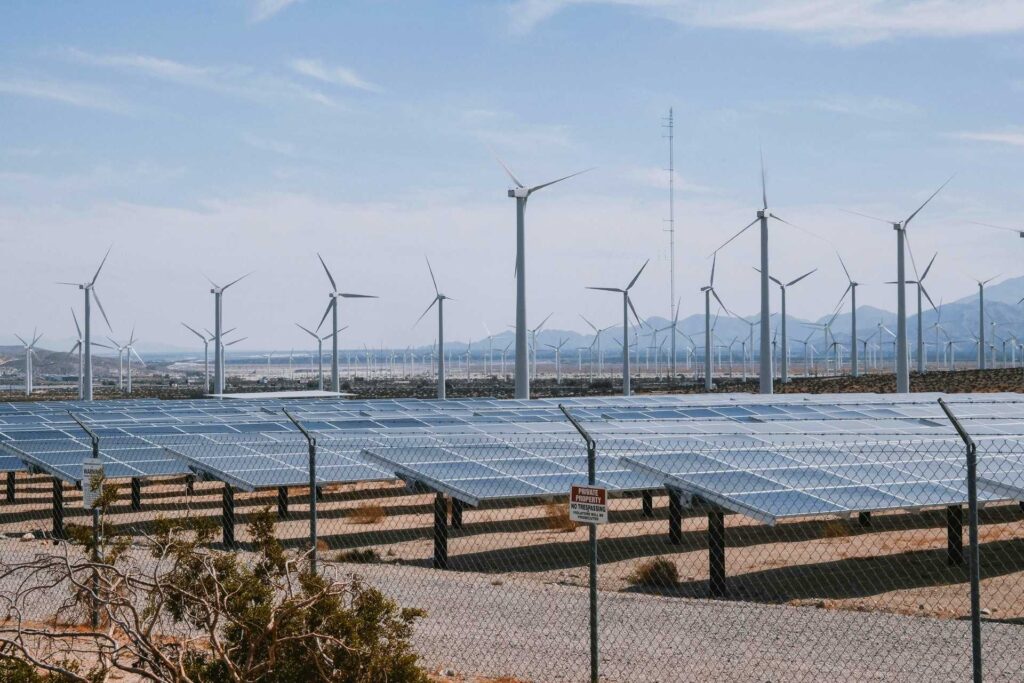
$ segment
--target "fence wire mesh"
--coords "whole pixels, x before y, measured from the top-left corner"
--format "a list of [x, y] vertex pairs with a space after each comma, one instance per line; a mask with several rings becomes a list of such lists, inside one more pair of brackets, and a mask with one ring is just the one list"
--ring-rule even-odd
[[[297, 568], [316, 547], [319, 575], [329, 584], [370, 586], [409, 614], [409, 648], [427, 677], [355, 664], [359, 657], [321, 669], [313, 665], [289, 678], [250, 668], [251, 680], [343, 680], [573, 681], [589, 679], [588, 531], [570, 518], [567, 494], [572, 484], [586, 484], [586, 446], [576, 432], [539, 436], [510, 432], [504, 434], [344, 437], [315, 434], [317, 487], [309, 489], [308, 443], [300, 434], [185, 437], [170, 439], [101, 438], [105, 474], [99, 564], [90, 562], [91, 511], [83, 506], [82, 456], [35, 448], [33, 472], [8, 473], [0, 524], [4, 536], [0, 565], [0, 656], [59, 667], [77, 659], [79, 676], [100, 665], [121, 680], [186, 680], [132, 643], [145, 619], [156, 650], [216, 652], [218, 633], [237, 625], [182, 619], [168, 597], [153, 603], [161, 574], [180, 572], [197, 583], [226, 556], [254, 568], [266, 559], [268, 532]], [[958, 440], [876, 441], [860, 439], [766, 444], [753, 439], [650, 439], [624, 434], [597, 434], [596, 480], [608, 490], [608, 523], [598, 526], [598, 629], [601, 681], [970, 680], [972, 672], [964, 443]], [[989, 440], [978, 441], [982, 628], [985, 681], [1024, 680], [1024, 512], [1018, 501], [1024, 450], [1019, 440]], [[198, 559], [183, 565], [176, 554], [184, 542], [167, 543], [169, 527], [186, 531]], [[87, 637], [92, 607], [100, 611], [99, 637]], [[286, 578], [268, 582], [280, 593], [295, 589]], [[105, 572], [101, 589], [89, 583], [98, 565]], [[311, 539], [310, 518], [315, 499], [318, 526]], [[227, 680], [209, 672], [190, 680]]]

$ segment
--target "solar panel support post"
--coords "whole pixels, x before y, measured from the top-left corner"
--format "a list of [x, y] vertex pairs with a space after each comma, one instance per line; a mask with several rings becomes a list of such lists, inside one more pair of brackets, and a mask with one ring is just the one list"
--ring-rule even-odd
[[947, 506], [947, 562], [951, 565], [962, 565], [965, 559], [963, 549], [963, 513], [962, 506], [958, 505]]
[[[98, 565], [101, 561], [100, 550], [100, 511], [97, 505], [93, 504], [91, 511], [92, 523], [92, 540], [93, 546], [92, 561], [94, 565], [92, 579], [92, 606], [90, 618], [92, 628], [97, 629], [99, 625], [100, 598], [99, 593], [99, 574]], [[63, 493], [62, 484], [59, 479], [54, 478], [54, 523], [56, 532], [58, 506], [60, 511], [60, 538], [64, 537], [63, 520]], [[98, 461], [100, 457], [100, 440], [97, 434], [69, 410], [69, 415], [89, 437], [91, 444], [91, 457]], [[83, 490], [87, 485], [92, 491], [92, 482], [82, 482]]]
[[16, 473], [13, 471], [8, 471], [6, 477], [6, 501], [12, 503], [15, 501], [16, 489], [15, 485], [16, 483]]
[[320, 487], [316, 484], [317, 478], [316, 470], [317, 466], [317, 439], [301, 425], [288, 411], [284, 410], [283, 412], [302, 434], [306, 438], [308, 445], [308, 463], [310, 507], [309, 537], [310, 543], [310, 570], [313, 575], [317, 574], [318, 532], [317, 524], [318, 518], [317, 503], [322, 494]]
[[448, 539], [447, 520], [447, 502], [444, 493], [437, 492], [434, 499], [433, 560], [432, 565], [434, 569], [448, 569], [448, 552], [447, 543]]
[[132, 511], [141, 511], [141, 478], [133, 477], [130, 482], [130, 502]]
[[52, 477], [52, 535], [55, 540], [62, 540], [66, 539], [64, 525], [63, 481], [56, 477]]
[[642, 515], [646, 518], [654, 518], [653, 503], [653, 493], [650, 491], [642, 491]]
[[464, 504], [462, 500], [453, 497], [451, 501], [451, 529], [463, 529], [463, 520]]
[[229, 484], [225, 483], [223, 487], [222, 496], [222, 537], [223, 545], [230, 550], [236, 548], [235, 537], [235, 517], [234, 494], [233, 487]]
[[983, 679], [980, 594], [980, 553], [978, 527], [978, 509], [976, 471], [976, 444], [946, 403], [940, 398], [938, 402], [965, 444], [966, 467], [967, 471], [969, 558], [972, 652], [972, 674], [974, 683], [981, 683]]
[[[598, 559], [597, 524], [588, 524], [589, 556], [589, 601], [590, 623], [590, 677], [591, 683], [597, 683], [599, 676], [599, 658], [597, 592], [597, 575]], [[562, 403], [558, 407], [586, 442], [588, 457], [588, 486], [596, 486], [596, 442], [590, 434]], [[628, 347], [628, 334], [625, 340]], [[626, 355], [628, 359], [628, 350]]]
[[289, 502], [288, 495], [288, 487], [284, 486], [279, 486], [277, 489], [277, 513], [279, 519], [286, 519], [288, 515], [288, 506]]
[[726, 592], [725, 584], [726, 580], [725, 550], [726, 546], [725, 533], [724, 512], [717, 508], [707, 512], [708, 529], [709, 575], [709, 589], [712, 597], [724, 597]]
[[682, 542], [682, 504], [678, 492], [670, 488], [667, 488], [669, 507], [669, 540], [672, 545], [680, 545]]
[[871, 514], [868, 510], [864, 512], [858, 512], [858, 522], [861, 527], [871, 527]]
[[186, 475], [185, 480], [185, 487], [186, 495], [190, 496], [194, 494], [195, 475]]

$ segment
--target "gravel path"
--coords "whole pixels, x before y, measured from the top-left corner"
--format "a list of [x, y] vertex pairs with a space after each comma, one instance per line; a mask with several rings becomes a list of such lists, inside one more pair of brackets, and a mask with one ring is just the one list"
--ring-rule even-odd
[[[968, 622], [872, 613], [604, 592], [599, 597], [602, 678], [612, 681], [850, 681], [970, 681], [970, 643]], [[532, 580], [384, 565], [359, 567], [358, 573], [404, 605], [426, 608], [429, 616], [418, 624], [415, 643], [426, 665], [432, 669], [451, 669], [462, 675], [511, 676], [530, 681], [580, 681], [588, 678], [587, 590], [578, 586], [544, 585]], [[1024, 681], [1024, 625], [983, 623], [986, 681]]]

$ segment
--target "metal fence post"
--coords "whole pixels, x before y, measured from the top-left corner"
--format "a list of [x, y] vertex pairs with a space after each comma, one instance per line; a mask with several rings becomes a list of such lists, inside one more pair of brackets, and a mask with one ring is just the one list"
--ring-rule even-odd
[[288, 411], [283, 411], [288, 418], [300, 431], [307, 440], [308, 444], [308, 457], [310, 508], [310, 526], [309, 530], [310, 546], [310, 570], [313, 575], [317, 573], [318, 532], [317, 527], [317, 510], [318, 488], [316, 481], [317, 442], [315, 437], [308, 432]]
[[[92, 521], [93, 550], [92, 559], [94, 565], [92, 579], [92, 606], [90, 618], [92, 628], [97, 629], [99, 625], [99, 572], [98, 565], [100, 561], [100, 551], [99, 547], [100, 535], [100, 515], [98, 507], [94, 504], [91, 511]], [[79, 418], [69, 411], [69, 415], [82, 429], [89, 436], [91, 443], [91, 457], [97, 461], [100, 456], [100, 440], [97, 434], [84, 424]], [[83, 481], [83, 492], [87, 487], [91, 487], [91, 482]]]
[[[590, 558], [589, 577], [590, 644], [590, 683], [598, 683], [599, 671], [598, 620], [597, 601], [597, 572], [598, 558], [597, 535], [597, 524], [588, 524]], [[584, 439], [587, 446], [588, 485], [596, 486], [596, 442], [578, 421], [573, 417], [565, 406], [560, 403], [559, 408]]]
[[968, 503], [970, 594], [973, 679], [974, 683], [982, 683], [982, 663], [980, 605], [980, 553], [978, 533], [978, 514], [976, 472], [976, 444], [946, 403], [939, 397], [938, 402], [966, 446], [966, 458]]

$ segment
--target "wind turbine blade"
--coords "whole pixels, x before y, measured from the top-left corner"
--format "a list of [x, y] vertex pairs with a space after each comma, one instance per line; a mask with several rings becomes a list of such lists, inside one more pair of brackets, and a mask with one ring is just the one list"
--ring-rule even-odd
[[72, 347], [68, 353], [68, 355], [72, 355], [76, 350], [82, 346], [82, 342], [78, 341]]
[[852, 283], [852, 279], [846, 266], [841, 256], [838, 251], [836, 253], [837, 257], [840, 262], [848, 281]]
[[298, 327], [307, 333], [315, 338], [318, 338], [318, 335], [305, 327], [298, 323], [295, 323], [297, 327]]
[[345, 298], [380, 298], [375, 295], [369, 295], [349, 293], [339, 293], [338, 296]]
[[103, 317], [108, 326], [108, 328], [112, 333], [112, 327], [106, 314], [99, 297], [97, 291], [94, 287], [92, 290], [92, 294], [96, 301], [97, 305], [100, 310]]
[[756, 223], [761, 219], [756, 218], [746, 226], [740, 230], [731, 237], [717, 248], [714, 250], [713, 254], [715, 254], [737, 238], [745, 232]]
[[786, 286], [791, 286], [795, 284], [803, 279], [816, 272], [817, 268], [815, 268], [808, 272], [789, 282]]
[[632, 301], [627, 292], [626, 295], [626, 299], [627, 303], [637, 322], [639, 326], [643, 326], [644, 324], [640, 319], [637, 313]]
[[80, 283], [67, 282], [61, 281], [57, 281], [56, 284], [73, 286], [77, 287], [81, 287], [83, 285]]
[[100, 342], [90, 342], [91, 347], [92, 346], [97, 346], [102, 348], [106, 348], [112, 350], [118, 350], [113, 347], [107, 345]]
[[713, 255], [713, 260], [711, 272], [710, 277], [710, 281], [709, 286], [713, 288], [715, 272], [717, 259], [717, 250]]
[[413, 326], [414, 327], [419, 323], [434, 306], [438, 301], [440, 297], [435, 297], [427, 308], [416, 321]]
[[919, 284], [921, 288], [922, 293], [931, 305], [933, 309], [937, 311], [938, 309], [928, 293], [924, 286]]
[[145, 367], [146, 365], [144, 361], [141, 357], [133, 347], [129, 347], [130, 354], [131, 354], [135, 356], [141, 364]]
[[1020, 234], [1022, 230], [1015, 229], [997, 225], [986, 223], [974, 221], [966, 221], [969, 223], [975, 225], [996, 229]]
[[72, 313], [74, 322], [79, 339], [82, 337], [82, 333], [81, 328], [77, 319], [77, 316], [73, 308], [70, 309]]
[[[783, 287], [784, 286], [782, 282], [774, 277], [775, 276], [769, 276], [769, 280], [776, 283], [777, 284], [781, 287]], [[760, 273], [759, 269], [754, 269], [759, 271]]]
[[581, 319], [583, 319], [586, 324], [590, 327], [597, 333], [598, 332], [598, 328], [594, 325], [587, 319], [581, 313], [580, 315]]
[[542, 321], [533, 331], [535, 332], [539, 332], [550, 318], [553, 314], [553, 312], [548, 314]]
[[221, 291], [225, 291], [228, 288], [251, 275], [253, 271], [251, 271], [229, 283], [222, 288], [221, 287]]
[[516, 187], [521, 188], [525, 187], [516, 177], [510, 169], [504, 162], [504, 161], [495, 155], [496, 159], [516, 186]]
[[14, 335], [26, 348], [30, 345], [19, 335], [16, 334]]
[[592, 167], [571, 174], [546, 183], [529, 188], [530, 193], [532, 193], [552, 185], [593, 170], [595, 169]]
[[[734, 315], [727, 307], [714, 289], [710, 289], [711, 293], [723, 310], [725, 310], [730, 315]], [[717, 315], [716, 313], [716, 323], [717, 321]]]
[[435, 290], [435, 294], [439, 296], [440, 294], [436, 280], [430, 263], [429, 258], [425, 257], [426, 262], [428, 266], [428, 270], [430, 274], [433, 284]]
[[636, 274], [629, 284], [626, 288], [626, 291], [630, 290], [636, 282], [640, 276], [643, 271], [649, 263], [649, 258], [641, 267]]
[[937, 256], [937, 251], [931, 259], [925, 269], [923, 273], [920, 277], [919, 280], [923, 281], [927, 275], [935, 260]]
[[230, 346], [238, 343], [247, 339], [247, 337], [244, 337], [225, 343], [224, 346]]
[[759, 148], [760, 160], [761, 177], [763, 209], [767, 211], [766, 183], [763, 149]]
[[953, 178], [956, 174], [953, 174], [934, 192], [932, 194], [920, 207], [911, 214], [908, 217], [903, 223], [903, 228], [906, 228], [907, 224], [943, 189]]
[[678, 322], [679, 313], [681, 302], [681, 296], [677, 301], [675, 313], [672, 326], [675, 327]]
[[329, 270], [322, 256], [321, 256], [318, 251], [317, 255], [329, 279], [332, 288], [332, 292], [337, 291], [337, 286], [332, 275]]
[[1001, 274], [994, 276], [984, 281], [982, 284], [985, 285], [1002, 276], [1001, 275]]
[[891, 226], [894, 221], [884, 219], [874, 216], [855, 211], [844, 209], [839, 210], [849, 214], [850, 214], [873, 220], [884, 223]]
[[107, 259], [112, 248], [112, 244], [108, 249], [103, 258], [92, 279], [89, 284], [92, 285], [94, 284]]
[[618, 288], [598, 287], [591, 287], [589, 286], [585, 289], [594, 290], [607, 291], [621, 293], [626, 290], [623, 290]]
[[32, 344], [33, 348], [37, 342], [43, 337], [43, 333], [39, 333], [39, 334], [34, 336]]
[[316, 329], [318, 331], [322, 326], [328, 315], [332, 311], [332, 306], [336, 306], [336, 299], [332, 298], [331, 299]]

